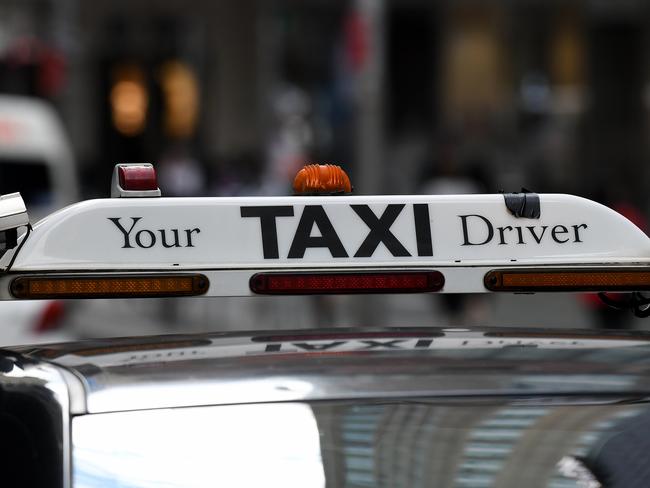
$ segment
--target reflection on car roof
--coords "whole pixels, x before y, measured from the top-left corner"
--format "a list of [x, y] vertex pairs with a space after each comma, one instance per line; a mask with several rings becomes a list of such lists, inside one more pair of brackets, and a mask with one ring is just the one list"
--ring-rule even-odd
[[182, 335], [88, 341], [21, 350], [29, 359], [51, 361], [72, 371], [84, 384], [88, 412], [99, 412], [198, 405], [285, 401], [405, 397], [435, 397], [439, 398], [508, 396], [524, 398], [542, 395], [595, 396], [629, 396], [649, 389], [650, 368], [646, 360], [650, 347], [650, 333], [592, 333], [584, 331], [557, 331], [505, 329], [439, 329], [399, 328], [395, 329], [335, 329], [312, 331], [277, 331], [248, 335], [240, 333], [228, 334]]

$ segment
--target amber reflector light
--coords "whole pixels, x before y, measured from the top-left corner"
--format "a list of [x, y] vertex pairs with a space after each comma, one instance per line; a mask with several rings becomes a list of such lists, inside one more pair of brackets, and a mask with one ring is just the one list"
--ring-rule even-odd
[[324, 294], [398, 293], [420, 293], [440, 291], [444, 284], [444, 277], [439, 271], [418, 271], [410, 272], [358, 273], [351, 272], [341, 273], [260, 273], [253, 276], [250, 281], [250, 286], [252, 291], [259, 294], [281, 295]]
[[303, 167], [297, 174], [293, 183], [293, 190], [296, 195], [312, 195], [325, 194], [350, 193], [352, 189], [349, 177], [341, 167], [334, 165], [322, 165], [314, 164]]
[[492, 270], [485, 275], [484, 282], [486, 288], [492, 291], [528, 292], [543, 291], [637, 291], [650, 290], [650, 271], [639, 269], [607, 269], [599, 268], [572, 270], [561, 269], [555, 270]]
[[193, 275], [135, 275], [74, 277], [70, 276], [50, 277], [28, 276], [16, 278], [11, 284], [11, 292], [16, 298], [29, 299], [74, 298], [123, 298], [181, 296], [201, 295], [207, 291], [209, 284], [207, 277], [199, 274]]

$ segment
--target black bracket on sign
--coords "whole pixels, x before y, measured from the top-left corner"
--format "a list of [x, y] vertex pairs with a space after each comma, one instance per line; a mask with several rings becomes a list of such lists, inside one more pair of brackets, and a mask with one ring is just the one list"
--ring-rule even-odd
[[539, 195], [524, 188], [523, 187], [521, 192], [507, 193], [503, 194], [506, 206], [509, 212], [518, 218], [522, 218], [539, 219], [541, 214]]

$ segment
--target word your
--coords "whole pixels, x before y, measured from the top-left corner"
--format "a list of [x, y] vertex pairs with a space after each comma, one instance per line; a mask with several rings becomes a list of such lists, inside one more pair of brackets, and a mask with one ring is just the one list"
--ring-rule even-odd
[[108, 218], [120, 231], [124, 240], [122, 248], [143, 248], [148, 249], [158, 245], [167, 248], [194, 247], [192, 239], [194, 236], [202, 231], [198, 228], [186, 229], [162, 229], [152, 230], [144, 228], [135, 229], [143, 217], [131, 217], [130, 227], [126, 222], [124, 226], [120, 221], [122, 218]]

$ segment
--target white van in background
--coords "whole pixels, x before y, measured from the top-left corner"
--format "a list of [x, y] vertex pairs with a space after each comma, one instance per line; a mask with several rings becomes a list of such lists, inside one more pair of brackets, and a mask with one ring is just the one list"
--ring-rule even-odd
[[[0, 95], [0, 195], [20, 191], [25, 202], [32, 224], [49, 213], [79, 200], [79, 189], [74, 158], [69, 141], [61, 120], [51, 105], [41, 99], [9, 95]], [[57, 301], [18, 301], [3, 303], [0, 309], [0, 345], [26, 343], [31, 341], [44, 342], [65, 339], [66, 335], [56, 330], [67, 309], [65, 302]]]
[[17, 191], [22, 194], [32, 221], [79, 199], [79, 189], [73, 153], [67, 136], [61, 121], [54, 109], [46, 102], [39, 99], [9, 95], [0, 95], [0, 195]]

